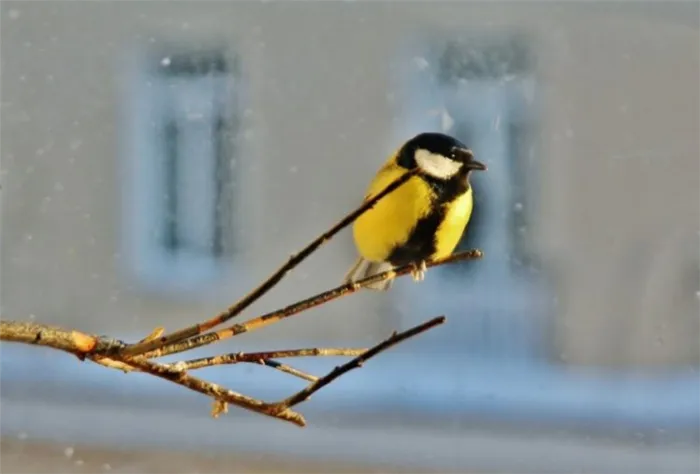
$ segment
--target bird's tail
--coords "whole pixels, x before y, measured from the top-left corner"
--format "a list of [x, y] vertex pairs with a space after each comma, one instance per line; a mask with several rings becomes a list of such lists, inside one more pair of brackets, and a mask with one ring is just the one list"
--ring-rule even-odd
[[[380, 273], [390, 270], [394, 267], [388, 262], [373, 262], [360, 257], [350, 269], [344, 279], [344, 283], [349, 283]], [[391, 280], [385, 280], [364, 286], [364, 288], [375, 290], [386, 291], [393, 285], [393, 279]]]

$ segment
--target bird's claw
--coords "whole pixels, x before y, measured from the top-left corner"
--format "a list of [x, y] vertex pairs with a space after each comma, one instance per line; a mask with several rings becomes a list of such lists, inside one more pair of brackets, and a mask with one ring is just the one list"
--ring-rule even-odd
[[419, 264], [415, 265], [414, 264], [414, 268], [411, 272], [414, 281], [417, 282], [423, 281], [425, 277], [425, 273], [427, 270], [427, 266], [425, 261], [421, 261]]

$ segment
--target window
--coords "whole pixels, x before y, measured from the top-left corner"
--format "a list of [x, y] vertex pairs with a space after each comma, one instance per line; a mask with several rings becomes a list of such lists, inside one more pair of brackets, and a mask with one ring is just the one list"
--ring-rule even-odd
[[236, 62], [219, 49], [190, 52], [174, 48], [170, 51], [146, 54], [138, 63], [130, 94], [132, 100], [127, 115], [130, 148], [127, 153], [128, 174], [124, 208], [126, 239], [130, 273], [147, 289], [178, 292], [203, 289], [224, 276], [230, 266], [235, 237], [233, 228], [235, 176], [232, 171], [236, 150], [235, 146], [237, 90]]
[[546, 356], [546, 312], [542, 306], [545, 288], [533, 271], [537, 262], [536, 256], [530, 249], [530, 223], [535, 211], [532, 190], [537, 189], [535, 181], [538, 131], [534, 56], [528, 36], [508, 32], [500, 35], [469, 35], [431, 43], [421, 57], [414, 58], [408, 96], [410, 122], [404, 124], [402, 135], [425, 130], [438, 130], [452, 135], [469, 145], [477, 157], [488, 164], [489, 171], [472, 179], [475, 203], [470, 223], [457, 249], [481, 248], [487, 257], [482, 261], [451, 265], [429, 271], [426, 280], [417, 288], [401, 284], [407, 291], [400, 298], [416, 298], [422, 314], [440, 312], [452, 314], [452, 331], [446, 332], [438, 344], [447, 350], [467, 352], [470, 356], [493, 360], [534, 361]]
[[[472, 180], [475, 204], [468, 230], [459, 245], [459, 249], [478, 247], [489, 252], [489, 261], [505, 266], [498, 271], [517, 269], [533, 262], [533, 256], [528, 253], [528, 217], [532, 215], [529, 192], [534, 186], [535, 157], [536, 115], [534, 111], [534, 92], [533, 58], [526, 39], [518, 34], [485, 38], [470, 38], [464, 41], [454, 40], [447, 43], [439, 56], [437, 67], [437, 85], [443, 94], [445, 111], [452, 119], [452, 129], [448, 131], [470, 145], [477, 155], [488, 162], [490, 169], [488, 178]], [[460, 265], [446, 268], [460, 272], [477, 272], [485, 267], [472, 265]]]

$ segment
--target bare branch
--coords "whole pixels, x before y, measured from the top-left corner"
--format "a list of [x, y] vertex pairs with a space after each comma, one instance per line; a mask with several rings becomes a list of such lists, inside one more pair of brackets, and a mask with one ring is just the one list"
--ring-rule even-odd
[[230, 403], [246, 409], [290, 422], [303, 427], [306, 423], [302, 415], [291, 410], [282, 410], [272, 405], [256, 399], [233, 391], [214, 383], [203, 380], [189, 375], [184, 371], [178, 370], [169, 365], [161, 364], [140, 357], [125, 360], [130, 364], [142, 371], [209, 396], [220, 402]]
[[41, 324], [10, 321], [0, 321], [0, 340], [37, 344], [71, 353], [83, 360], [87, 358], [107, 367], [127, 371], [138, 370], [188, 388], [213, 398], [214, 402], [212, 413], [214, 417], [226, 412], [228, 403], [262, 414], [290, 422], [303, 427], [306, 423], [302, 415], [292, 410], [291, 407], [308, 399], [311, 395], [350, 370], [361, 366], [363, 362], [394, 345], [444, 322], [446, 317], [442, 316], [401, 333], [395, 333], [388, 339], [368, 350], [348, 349], [303, 349], [263, 352], [256, 355], [284, 357], [326, 355], [342, 355], [362, 351], [360, 355], [349, 362], [338, 367], [322, 378], [316, 377], [272, 360], [260, 359], [261, 363], [312, 382], [304, 389], [281, 402], [269, 403], [235, 392], [220, 385], [191, 376], [180, 365], [187, 362], [172, 365], [159, 363], [140, 357], [128, 358], [106, 357], [97, 352], [112, 350], [115, 345], [120, 346], [121, 342], [84, 333]]
[[[418, 270], [415, 263], [334, 288], [281, 309], [217, 331], [206, 332], [239, 314], [275, 286], [282, 278], [322, 245], [372, 207], [382, 198], [406, 182], [418, 172], [413, 169], [401, 176], [294, 255], [264, 282], [236, 303], [212, 318], [166, 335], [160, 326], [135, 344], [127, 344], [118, 340], [42, 324], [0, 320], [0, 340], [46, 346], [73, 354], [81, 360], [87, 359], [108, 368], [129, 372], [138, 370], [213, 398], [212, 416], [216, 417], [227, 411], [230, 404], [305, 427], [304, 417], [290, 408], [303, 402], [314, 393], [349, 371], [360, 366], [367, 360], [394, 345], [443, 323], [446, 317], [441, 316], [401, 333], [397, 333], [369, 349], [316, 348], [216, 355], [212, 357], [187, 360], [171, 364], [158, 363], [149, 359], [186, 351], [240, 334], [262, 328], [309, 309], [353, 293], [367, 285], [395, 278]], [[261, 364], [312, 382], [306, 388], [279, 402], [268, 403], [231, 390], [222, 386], [190, 375], [187, 370], [241, 362]], [[306, 357], [311, 356], [356, 356], [353, 360], [337, 367], [326, 375], [320, 378], [279, 362], [275, 358]], [[471, 250], [433, 261], [421, 262], [426, 268], [454, 262], [482, 258], [480, 250]]]
[[440, 316], [400, 333], [395, 332], [388, 338], [347, 363], [337, 367], [325, 376], [310, 384], [306, 388], [275, 405], [281, 410], [285, 410], [307, 400], [311, 395], [332, 382], [339, 377], [351, 370], [359, 367], [365, 362], [371, 358], [397, 344], [409, 338], [413, 337], [434, 327], [443, 324], [446, 320], [445, 316]]
[[261, 360], [267, 360], [281, 358], [304, 357], [333, 356], [356, 356], [366, 351], [366, 348], [306, 348], [302, 349], [294, 349], [247, 353], [242, 352], [225, 354], [209, 357], [194, 359], [178, 362], [174, 365], [184, 370], [193, 370], [207, 367], [220, 365], [235, 364], [243, 362], [258, 362]]
[[120, 354], [124, 356], [134, 356], [146, 353], [162, 347], [202, 333], [234, 317], [265, 294], [273, 287], [288, 273], [322, 245], [372, 207], [382, 198], [409, 180], [418, 170], [413, 170], [406, 173], [391, 183], [382, 191], [367, 201], [313, 241], [306, 247], [298, 253], [290, 257], [290, 259], [259, 286], [232, 306], [211, 319], [205, 321], [153, 340], [146, 340], [126, 347], [120, 350]]
[[249, 353], [232, 353], [178, 362], [172, 365], [179, 370], [193, 370], [215, 366], [224, 365], [229, 365], [241, 363], [248, 363], [261, 364], [303, 379], [309, 381], [317, 381], [318, 377], [277, 361], [273, 358], [288, 357], [349, 356], [356, 356], [365, 352], [368, 349], [326, 348], [304, 348], [306, 349], [283, 350]]
[[[167, 345], [157, 350], [146, 353], [144, 357], [150, 358], [161, 357], [194, 349], [244, 333], [259, 329], [312, 308], [355, 292], [369, 284], [396, 278], [410, 273], [415, 269], [415, 265], [409, 264], [401, 267], [365, 278], [354, 283], [348, 283], [300, 301], [286, 307], [229, 327], [197, 336], [172, 344]], [[478, 248], [455, 254], [442, 259], [426, 262], [427, 268], [465, 260], [472, 260], [481, 258], [483, 254]]]
[[71, 353], [77, 356], [82, 360], [90, 352], [104, 353], [124, 346], [123, 342], [114, 339], [102, 338], [74, 330], [67, 330], [60, 327], [30, 322], [3, 320], [0, 323], [0, 339], [3, 340], [49, 347]]
[[106, 357], [100, 354], [122, 344], [121, 342], [80, 332], [42, 324], [11, 321], [0, 321], [0, 340], [12, 341], [44, 346], [74, 354], [82, 360], [87, 358], [106, 367], [128, 371], [136, 369], [183, 386], [221, 401], [233, 404], [260, 413], [294, 423], [300, 426], [305, 426], [305, 420], [301, 415], [291, 410], [283, 410], [261, 401], [232, 391], [216, 384], [190, 376], [186, 372], [178, 370], [169, 365], [152, 362], [141, 357], [127, 358]]
[[285, 364], [279, 362], [274, 360], [266, 360], [262, 359], [264, 360], [260, 360], [260, 364], [266, 365], [266, 366], [274, 368], [282, 372], [290, 374], [308, 381], [314, 382], [318, 380], [318, 377], [307, 373], [295, 368]]

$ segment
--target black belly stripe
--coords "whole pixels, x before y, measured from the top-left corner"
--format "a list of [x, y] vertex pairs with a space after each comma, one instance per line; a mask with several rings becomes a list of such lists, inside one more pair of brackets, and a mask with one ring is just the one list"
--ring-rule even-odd
[[407, 242], [400, 246], [395, 248], [391, 253], [388, 260], [393, 265], [398, 266], [427, 259], [435, 252], [436, 248], [435, 235], [440, 225], [445, 218], [446, 210], [446, 206], [438, 206], [436, 210], [420, 220], [411, 233]]
[[393, 249], [389, 256], [388, 261], [393, 265], [397, 266], [428, 259], [436, 250], [436, 233], [446, 216], [448, 208], [446, 204], [452, 202], [469, 189], [469, 185], [464, 176], [446, 182], [423, 176], [421, 177], [430, 185], [435, 195], [431, 213], [419, 220], [405, 243]]

